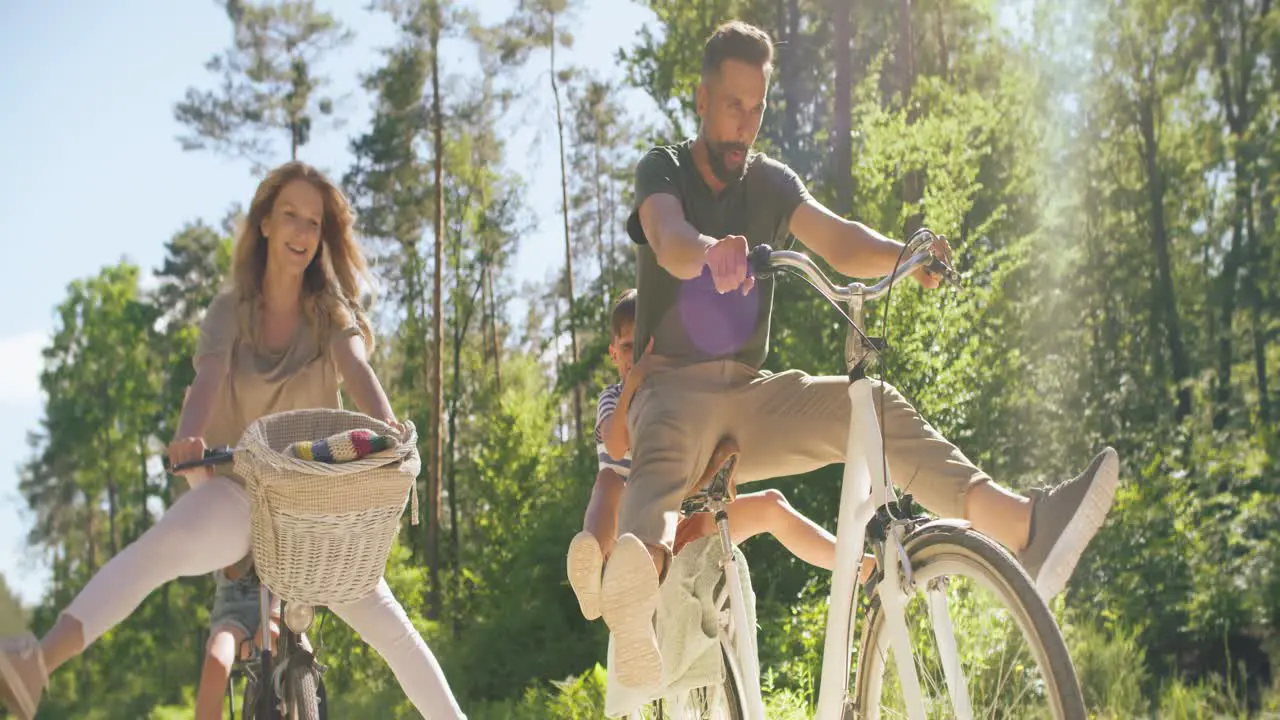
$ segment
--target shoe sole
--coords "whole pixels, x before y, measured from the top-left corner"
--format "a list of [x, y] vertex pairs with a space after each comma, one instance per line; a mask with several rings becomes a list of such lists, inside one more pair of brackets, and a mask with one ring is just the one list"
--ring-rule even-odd
[[602, 551], [597, 540], [590, 533], [584, 532], [574, 537], [569, 546], [567, 557], [567, 573], [570, 584], [575, 593], [584, 617], [588, 620], [594, 620], [601, 617], [601, 596], [602, 572], [604, 563]]
[[0, 700], [3, 699], [7, 710], [21, 720], [32, 720], [35, 712], [34, 702], [26, 690], [25, 683], [17, 667], [12, 664], [4, 651], [0, 653]]
[[1106, 454], [1098, 468], [1088, 491], [1059, 538], [1047, 555], [1035, 583], [1037, 592], [1047, 603], [1064, 589], [1086, 547], [1105, 521], [1113, 503], [1118, 483], [1119, 462], [1117, 454], [1112, 450]]
[[649, 552], [642, 542], [628, 533], [620, 538], [605, 567], [601, 593], [602, 616], [613, 636], [615, 656], [615, 676], [621, 685], [636, 688], [655, 687], [661, 679], [662, 661], [653, 624], [653, 620], [659, 597], [658, 576]]

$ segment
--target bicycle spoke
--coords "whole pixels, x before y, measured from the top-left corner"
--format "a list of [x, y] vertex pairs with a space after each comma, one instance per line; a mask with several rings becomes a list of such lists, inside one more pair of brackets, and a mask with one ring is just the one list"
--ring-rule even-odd
[[[920, 561], [913, 557], [915, 591], [904, 607], [914, 659], [927, 718], [1027, 718], [1062, 717], [1064, 700], [1058, 689], [1062, 682], [1078, 698], [1074, 675], [1067, 680], [1053, 674], [1065, 652], [1058, 634], [1053, 657], [1044, 645], [1043, 627], [1056, 628], [1020, 572], [1006, 559], [1004, 569], [995, 568], [947, 537], [930, 545], [934, 550]], [[878, 603], [871, 615], [870, 637], [864, 639], [855, 686], [859, 710], [864, 717], [907, 717], [896, 663], [890, 657], [887, 628]], [[1034, 602], [1035, 621], [1021, 603]], [[969, 539], [967, 545], [990, 545], [989, 541]], [[1022, 582], [1021, 594], [1011, 589], [1010, 582]], [[1065, 667], [1071, 671], [1068, 655]]]

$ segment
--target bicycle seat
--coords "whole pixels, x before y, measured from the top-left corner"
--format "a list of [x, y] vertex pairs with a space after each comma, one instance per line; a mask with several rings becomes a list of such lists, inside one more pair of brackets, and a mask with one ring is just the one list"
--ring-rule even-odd
[[736, 465], [741, 452], [737, 442], [733, 438], [722, 438], [713, 451], [706, 467], [685, 497], [681, 512], [686, 515], [704, 511], [707, 501], [714, 500], [732, 502], [736, 497]]

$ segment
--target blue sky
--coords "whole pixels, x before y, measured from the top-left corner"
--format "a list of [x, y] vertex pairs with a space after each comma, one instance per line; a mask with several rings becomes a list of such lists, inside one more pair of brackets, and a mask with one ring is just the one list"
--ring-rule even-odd
[[[53, 326], [55, 305], [63, 298], [67, 284], [125, 258], [148, 271], [160, 265], [164, 242], [186, 222], [199, 219], [215, 224], [233, 201], [247, 204], [257, 182], [246, 164], [201, 152], [183, 152], [175, 138], [182, 130], [173, 119], [172, 107], [189, 86], [212, 87], [203, 63], [231, 42], [226, 16], [212, 0], [116, 0], [112, 2], [45, 0], [0, 5], [0, 154], [0, 242], [5, 250], [6, 280], [0, 288], [0, 396], [0, 522], [0, 572], [26, 603], [37, 601], [48, 580], [44, 563], [25, 549], [26, 521], [16, 487], [18, 466], [27, 458], [26, 433], [38, 425], [42, 400], [39, 390], [40, 352]], [[355, 43], [325, 64], [336, 92], [352, 94], [341, 110], [347, 125], [320, 135], [302, 151], [303, 158], [338, 176], [349, 166], [348, 139], [365, 128], [371, 112], [356, 76], [378, 64], [377, 48], [391, 43], [395, 33], [389, 22], [364, 10], [367, 0], [320, 0], [318, 4], [346, 21], [357, 34]], [[587, 0], [573, 27], [577, 41], [563, 60], [617, 76], [615, 51], [630, 42], [652, 13], [629, 0]], [[522, 103], [507, 144], [511, 167], [529, 177], [533, 168], [556, 168], [552, 106], [546, 99]], [[522, 278], [542, 280], [562, 254], [562, 237], [556, 234], [559, 197], [555, 182], [533, 182], [527, 196], [539, 219], [538, 231], [524, 241], [518, 261]], [[634, 90], [627, 95], [629, 107], [641, 116], [654, 117], [654, 104]], [[509, 0], [478, 0], [486, 19], [500, 18], [513, 3]], [[458, 48], [445, 67], [466, 68], [466, 57]], [[525, 81], [545, 84], [545, 78], [530, 70]]]

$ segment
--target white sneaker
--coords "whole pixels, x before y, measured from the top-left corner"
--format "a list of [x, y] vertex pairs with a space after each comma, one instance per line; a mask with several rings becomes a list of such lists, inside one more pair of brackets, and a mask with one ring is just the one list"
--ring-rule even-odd
[[20, 720], [33, 720], [48, 679], [41, 647], [34, 635], [29, 634], [0, 639], [0, 700], [8, 710]]
[[629, 533], [621, 536], [605, 567], [601, 592], [602, 615], [613, 636], [615, 652], [615, 670], [618, 683], [635, 688], [655, 687], [661, 681], [662, 661], [654, 626], [654, 617], [659, 599], [659, 578], [649, 551], [637, 537]]
[[604, 558], [599, 543], [592, 533], [584, 531], [577, 534], [570, 542], [567, 555], [567, 573], [570, 584], [575, 593], [584, 617], [588, 620], [594, 620], [601, 617], [600, 601]]

